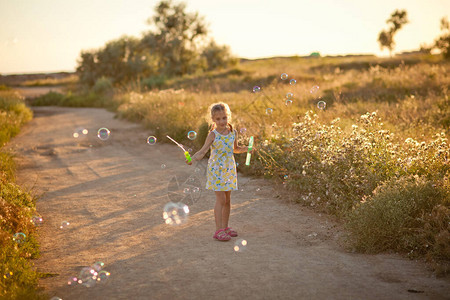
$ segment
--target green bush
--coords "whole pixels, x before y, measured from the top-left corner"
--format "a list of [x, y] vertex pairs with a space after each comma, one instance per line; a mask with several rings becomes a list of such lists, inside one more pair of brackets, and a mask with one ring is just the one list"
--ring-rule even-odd
[[97, 79], [92, 89], [95, 94], [103, 95], [107, 94], [111, 94], [113, 90], [113, 83], [111, 79], [104, 77], [100, 77], [102, 78]]
[[149, 90], [156, 89], [160, 89], [164, 88], [166, 82], [168, 78], [164, 75], [156, 75], [154, 76], [153, 76], [143, 79], [141, 84], [142, 84], [143, 87]]
[[411, 257], [428, 256], [434, 259], [450, 260], [450, 239], [443, 243], [442, 237], [448, 238], [450, 219], [450, 198], [447, 190], [448, 186], [444, 186], [442, 181], [429, 180], [425, 177], [412, 176], [410, 177], [402, 177], [396, 180], [391, 180], [382, 184], [374, 190], [373, 195], [366, 197], [351, 210], [347, 217], [347, 227], [352, 234], [351, 239], [355, 248], [360, 251], [374, 253], [389, 250], [401, 252], [408, 252]]
[[32, 100], [30, 104], [34, 106], [54, 106], [77, 107], [93, 107], [114, 108], [113, 102], [111, 101], [112, 95], [108, 94], [107, 84], [106, 81], [100, 81], [96, 91], [101, 91], [101, 93], [97, 93], [93, 90], [88, 92], [76, 93], [68, 92], [67, 94], [63, 94], [55, 92], [50, 92], [44, 95], [37, 97]]
[[[35, 199], [28, 193], [24, 191], [14, 183], [15, 166], [12, 155], [0, 148], [0, 299], [46, 299], [45, 295], [40, 294], [37, 290], [38, 279], [39, 275], [34, 269], [30, 259], [38, 257], [39, 249], [36, 237], [36, 226], [31, 222], [32, 216], [35, 212]], [[21, 96], [13, 91], [0, 91], [0, 146], [2, 146], [18, 133], [21, 126], [32, 118], [31, 110], [26, 107]], [[12, 239], [16, 233], [25, 233], [25, 239], [22, 243]]]
[[32, 119], [32, 113], [26, 106], [23, 101], [23, 98], [17, 93], [11, 90], [7, 91], [1, 91], [0, 94], [0, 148], [11, 138], [15, 136], [20, 131], [20, 127], [27, 122]]

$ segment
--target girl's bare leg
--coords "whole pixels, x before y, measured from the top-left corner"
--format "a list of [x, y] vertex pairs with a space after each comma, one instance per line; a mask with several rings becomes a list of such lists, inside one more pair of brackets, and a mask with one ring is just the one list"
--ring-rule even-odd
[[222, 191], [215, 191], [216, 199], [216, 201], [214, 209], [215, 220], [216, 226], [216, 231], [220, 229], [222, 229], [227, 228], [222, 226], [223, 222], [223, 216], [224, 208], [226, 200], [226, 192]]
[[231, 200], [230, 195], [231, 197], [231, 191], [225, 191], [225, 201], [222, 210], [222, 228], [227, 228], [229, 220], [231, 207]]

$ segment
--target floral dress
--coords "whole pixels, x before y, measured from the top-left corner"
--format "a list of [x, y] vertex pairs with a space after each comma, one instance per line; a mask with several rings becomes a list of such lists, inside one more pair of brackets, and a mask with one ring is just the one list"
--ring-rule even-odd
[[235, 130], [226, 135], [221, 134], [214, 129], [215, 138], [211, 146], [211, 154], [208, 163], [207, 176], [206, 189], [217, 191], [226, 191], [237, 190], [237, 176], [236, 165], [233, 153], [234, 147], [234, 142], [236, 137]]

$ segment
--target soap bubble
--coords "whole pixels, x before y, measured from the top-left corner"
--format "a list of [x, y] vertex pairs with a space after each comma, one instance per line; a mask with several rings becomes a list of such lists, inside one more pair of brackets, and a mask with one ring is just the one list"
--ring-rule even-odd
[[318, 85], [314, 85], [310, 90], [310, 91], [311, 94], [315, 93], [319, 90], [319, 86]]
[[290, 81], [290, 85], [295, 85], [296, 84], [296, 80], [295, 79], [291, 79]]
[[150, 145], [155, 145], [157, 141], [157, 138], [153, 136], [149, 136], [147, 139], [147, 143]]
[[284, 175], [284, 179], [286, 180], [290, 177], [288, 175]]
[[19, 233], [15, 233], [13, 236], [13, 240], [18, 244], [23, 244], [26, 240], [26, 235], [24, 233], [20, 232]]
[[171, 225], [179, 225], [185, 223], [187, 220], [189, 212], [189, 210], [188, 206], [180, 202], [178, 203], [169, 202], [164, 206], [163, 217], [165, 221], [166, 224]]
[[100, 128], [97, 133], [98, 138], [103, 141], [107, 140], [108, 138], [109, 140], [110, 134], [110, 130], [106, 128]]
[[194, 140], [197, 136], [197, 133], [194, 131], [189, 131], [187, 135], [187, 136], [190, 140]]
[[239, 239], [235, 242], [234, 251], [237, 252], [242, 252], [246, 250], [247, 245], [247, 241], [244, 239]]
[[35, 226], [39, 226], [42, 225], [43, 221], [43, 218], [42, 217], [38, 215], [34, 215], [34, 217], [33, 215], [31, 221]]
[[267, 107], [266, 112], [267, 115], [271, 115], [273, 113], [273, 109], [272, 108], [268, 108]]
[[78, 282], [78, 278], [76, 277], [69, 277], [67, 281], [67, 284], [72, 286], [77, 284]]
[[97, 278], [98, 272], [93, 269], [94, 268], [88, 267], [83, 267], [80, 272], [78, 278], [78, 283], [83, 285], [87, 287], [91, 287], [95, 285]]
[[287, 99], [285, 102], [285, 105], [289, 107], [292, 105], [293, 101], [291, 99]]
[[94, 269], [97, 273], [98, 271], [99, 273], [100, 269], [101, 271], [104, 265], [104, 263], [100, 261], [99, 261], [95, 263], [91, 266], [93, 270]]
[[100, 271], [97, 276], [97, 281], [105, 281], [109, 278], [110, 274], [110, 273], [104, 270], [102, 271]]
[[283, 73], [282, 72], [281, 77], [282, 80], [286, 80], [288, 78], [288, 74], [287, 73]]
[[290, 92], [286, 94], [286, 98], [289, 99], [290, 99], [294, 96], [293, 93]]
[[165, 169], [166, 167], [166, 165], [165, 164], [161, 164], [161, 169]]
[[262, 89], [258, 86], [254, 86], [253, 88], [253, 92], [255, 93], [260, 91]]
[[86, 128], [82, 128], [80, 127], [76, 129], [73, 133], [73, 137], [76, 138], [82, 137], [87, 135], [88, 134], [88, 130]]
[[[169, 182], [167, 188], [167, 195], [170, 201], [174, 203], [182, 202], [188, 205], [192, 205], [200, 199], [201, 195], [201, 190], [199, 187], [203, 185], [202, 182], [198, 176], [202, 171], [197, 167], [194, 173], [183, 172], [177, 175], [172, 177]], [[198, 191], [194, 192], [194, 188], [198, 188]]]
[[317, 106], [319, 109], [324, 110], [326, 107], [326, 102], [321, 100], [322, 101], [318, 101]]
[[247, 130], [246, 128], [241, 128], [240, 131], [241, 134], [245, 134]]
[[67, 221], [62, 221], [60, 227], [61, 229], [65, 229], [69, 227], [70, 223]]

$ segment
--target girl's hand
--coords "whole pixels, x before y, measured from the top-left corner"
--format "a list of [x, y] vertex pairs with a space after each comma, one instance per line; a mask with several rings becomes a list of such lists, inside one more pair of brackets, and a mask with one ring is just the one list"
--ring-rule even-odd
[[196, 154], [198, 153], [195, 154], [192, 156], [190, 161], [188, 161], [187, 157], [185, 161], [187, 163], [185, 164], [192, 165], [192, 163], [196, 158]]

